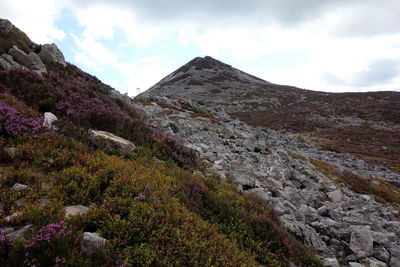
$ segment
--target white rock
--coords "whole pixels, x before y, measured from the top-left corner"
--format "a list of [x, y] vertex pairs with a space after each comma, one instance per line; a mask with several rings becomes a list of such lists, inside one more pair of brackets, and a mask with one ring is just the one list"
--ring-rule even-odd
[[27, 185], [16, 183], [16, 185], [15, 183], [11, 189], [11, 191], [16, 192], [18, 192], [26, 190], [28, 187]]
[[85, 214], [89, 212], [89, 208], [82, 205], [75, 205], [73, 206], [69, 206], [65, 208], [65, 217], [68, 218], [74, 216], [84, 215]]
[[88, 232], [84, 232], [83, 237], [81, 241], [81, 249], [84, 254], [87, 254], [91, 252], [93, 248], [97, 248], [103, 245], [104, 245], [107, 240], [100, 236], [99, 234], [95, 233]]
[[90, 133], [95, 137], [110, 140], [119, 145], [123, 152], [128, 153], [130, 153], [134, 151], [136, 147], [135, 146], [132, 142], [123, 138], [117, 136], [111, 133], [105, 131], [89, 130], [89, 134]]
[[50, 112], [46, 112], [45, 111], [44, 116], [43, 126], [47, 128], [56, 130], [58, 128], [53, 125], [53, 123], [59, 119], [52, 113]]

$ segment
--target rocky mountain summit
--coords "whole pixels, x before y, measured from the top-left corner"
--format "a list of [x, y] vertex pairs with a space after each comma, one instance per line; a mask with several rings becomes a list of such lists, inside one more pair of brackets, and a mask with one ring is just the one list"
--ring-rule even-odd
[[141, 97], [164, 96], [173, 98], [177, 96], [184, 99], [191, 99], [208, 106], [221, 107], [234, 118], [239, 119], [253, 126], [269, 127], [278, 130], [291, 133], [310, 144], [316, 145], [332, 151], [349, 153], [370, 163], [382, 165], [400, 173], [400, 92], [338, 93], [329, 93], [300, 89], [295, 87], [270, 83], [234, 68], [210, 57], [194, 59], [169, 75], [140, 95]]
[[[175, 137], [194, 150], [209, 163], [208, 173], [218, 173], [221, 180], [227, 180], [237, 185], [237, 190], [243, 194], [255, 194], [272, 205], [286, 227], [299, 238], [316, 249], [325, 260], [325, 266], [400, 266], [400, 237], [399, 226], [400, 174], [384, 167], [370, 164], [351, 155], [326, 150], [268, 128], [251, 126], [230, 116], [256, 99], [260, 103], [267, 101], [282, 108], [281, 98], [274, 96], [264, 99], [262, 95], [268, 91], [298, 99], [299, 95], [326, 94], [274, 85], [240, 71], [209, 57], [194, 59], [168, 76], [144, 93], [139, 96], [138, 108], [142, 110], [149, 124], [153, 127]], [[252, 92], [250, 97], [245, 97], [247, 92]], [[257, 90], [261, 91], [258, 96], [254, 96]]]

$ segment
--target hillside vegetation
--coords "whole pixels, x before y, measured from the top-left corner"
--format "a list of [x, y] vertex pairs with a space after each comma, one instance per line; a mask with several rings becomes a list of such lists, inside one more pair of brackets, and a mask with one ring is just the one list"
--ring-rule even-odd
[[[269, 266], [288, 266], [289, 261], [301, 266], [321, 266], [320, 262], [315, 253], [293, 237], [282, 226], [271, 207], [251, 194], [238, 194], [234, 186], [220, 181], [212, 175], [206, 176], [202, 174], [204, 167], [194, 152], [167, 135], [157, 132], [146, 124], [137, 110], [130, 104], [130, 100], [114, 93], [110, 87], [101, 83], [98, 79], [69, 64], [65, 68], [58, 65], [46, 64], [47, 73], [42, 76], [26, 69], [0, 70], [0, 266], [258, 266], [262, 264]], [[107, 131], [134, 142], [137, 148], [131, 153], [123, 153], [112, 142], [96, 139], [88, 133], [89, 129]], [[96, 233], [107, 240], [104, 244], [93, 247], [87, 252], [81, 244], [82, 237], [87, 233]], [[1, 36], [0, 43], [4, 53], [11, 43], [26, 49], [33, 49], [29, 39], [13, 39], [13, 35]], [[59, 119], [52, 131], [42, 126], [44, 112], [53, 112]], [[89, 208], [86, 213], [76, 216], [66, 216], [66, 206], [81, 205]], [[19, 237], [11, 241], [10, 233]]]

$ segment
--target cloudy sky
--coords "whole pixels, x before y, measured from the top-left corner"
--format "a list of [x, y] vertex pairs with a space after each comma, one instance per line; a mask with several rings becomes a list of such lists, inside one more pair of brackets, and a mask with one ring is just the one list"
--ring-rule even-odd
[[178, 0], [0, 0], [0, 17], [9, 19], [38, 43], [56, 43], [63, 52], [67, 60], [119, 90], [132, 96], [147, 89], [166, 75], [195, 57], [208, 55], [271, 82], [315, 90], [336, 92], [355, 91], [400, 90], [400, 0], [204, 0], [200, 1]]

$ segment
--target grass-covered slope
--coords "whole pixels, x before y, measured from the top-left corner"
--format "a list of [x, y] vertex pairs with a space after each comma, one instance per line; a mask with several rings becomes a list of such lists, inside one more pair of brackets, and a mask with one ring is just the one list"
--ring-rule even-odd
[[[40, 77], [33, 72], [21, 70], [0, 71], [0, 256], [1, 266], [257, 266], [262, 263], [271, 266], [287, 266], [290, 261], [301, 266], [320, 266], [319, 262], [312, 251], [292, 237], [281, 225], [270, 206], [251, 195], [239, 195], [231, 184], [219, 182], [216, 178], [193, 174], [193, 170], [202, 170], [201, 164], [194, 153], [170, 137], [157, 133], [145, 124], [140, 115], [126, 99], [110, 97], [111, 88], [70, 64], [65, 68], [47, 65], [48, 74]], [[88, 134], [89, 129], [108, 131], [134, 142], [137, 148], [133, 154], [123, 154], [111, 143], [95, 139]], [[108, 240], [105, 245], [94, 249], [87, 255], [82, 252], [80, 242], [84, 232], [96, 232]], [[82, 216], [65, 218], [65, 206], [86, 205], [90, 212]], [[51, 112], [58, 116], [57, 130], [49, 130], [41, 126], [44, 112]], [[31, 230], [17, 241], [12, 243], [6, 235], [10, 227], [15, 231], [32, 224]], [[20, 191], [11, 190], [16, 183], [27, 185], [27, 189]], [[165, 162], [154, 161], [154, 156]]]

